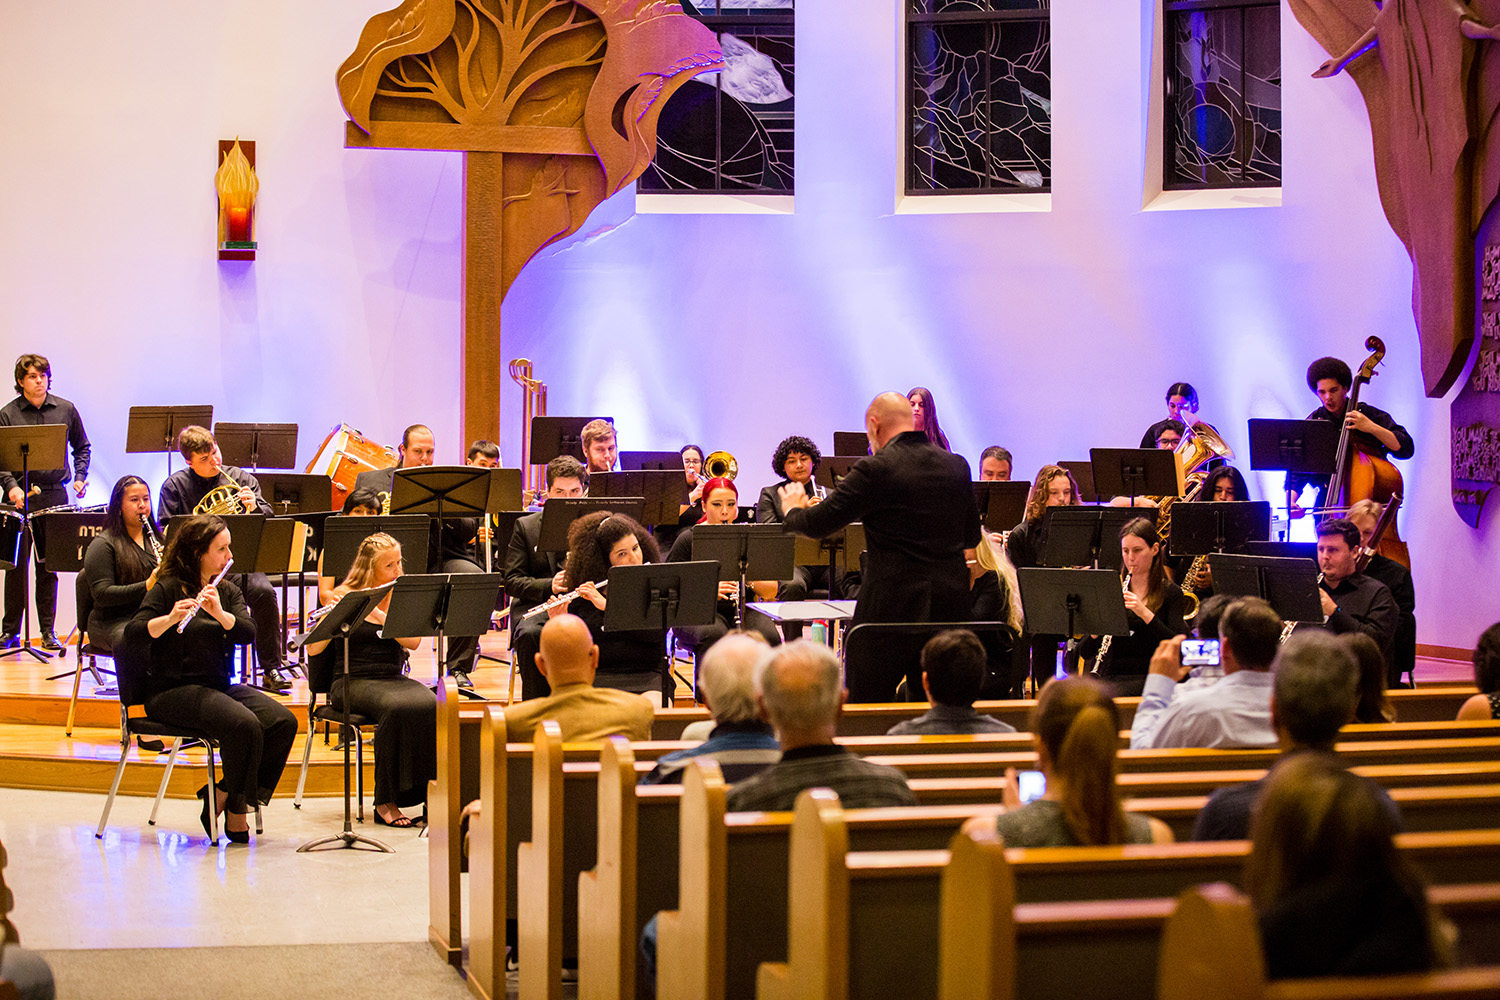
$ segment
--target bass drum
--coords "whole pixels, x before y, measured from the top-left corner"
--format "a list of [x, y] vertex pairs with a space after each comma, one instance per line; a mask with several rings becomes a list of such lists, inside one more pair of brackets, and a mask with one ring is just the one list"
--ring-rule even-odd
[[356, 478], [362, 472], [391, 467], [397, 463], [395, 449], [375, 443], [347, 424], [341, 424], [330, 432], [304, 471], [308, 474], [320, 473], [329, 476], [332, 482], [332, 510], [341, 510], [344, 502], [353, 489]]
[[16, 569], [19, 563], [25, 524], [25, 518], [20, 512], [4, 508], [0, 513], [0, 569], [9, 570]]

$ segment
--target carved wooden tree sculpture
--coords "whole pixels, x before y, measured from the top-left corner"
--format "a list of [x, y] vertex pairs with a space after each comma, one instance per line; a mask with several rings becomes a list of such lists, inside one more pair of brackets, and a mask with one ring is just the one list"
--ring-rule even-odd
[[1333, 57], [1313, 75], [1328, 76], [1346, 70], [1363, 94], [1371, 121], [1379, 191], [1386, 218], [1406, 246], [1414, 265], [1413, 306], [1420, 341], [1423, 380], [1429, 397], [1444, 396], [1467, 364], [1474, 337], [1474, 233], [1500, 188], [1500, 53], [1486, 44], [1495, 39], [1500, 0], [1468, 4], [1452, 0], [1352, 0], [1288, 0], [1297, 19]]
[[465, 152], [463, 427], [466, 440], [499, 438], [500, 304], [519, 271], [540, 249], [577, 231], [597, 204], [643, 173], [655, 153], [657, 119], [668, 97], [696, 74], [723, 68], [715, 34], [683, 13], [676, 0], [411, 0], [368, 21], [354, 52], [338, 70], [338, 89], [351, 122], [346, 125], [347, 147], [460, 150]]

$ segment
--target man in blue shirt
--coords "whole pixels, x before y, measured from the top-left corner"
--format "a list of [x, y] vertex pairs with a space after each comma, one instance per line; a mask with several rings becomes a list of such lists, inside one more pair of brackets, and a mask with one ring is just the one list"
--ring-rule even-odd
[[1271, 666], [1279, 648], [1282, 620], [1263, 599], [1248, 597], [1231, 602], [1218, 621], [1224, 678], [1211, 686], [1180, 694], [1175, 690], [1188, 671], [1181, 664], [1180, 648], [1181, 636], [1161, 642], [1153, 658], [1132, 729], [1130, 748], [1194, 747], [1199, 748], [1272, 748], [1278, 743], [1271, 722]]
[[973, 632], [966, 629], [952, 629], [940, 633], [925, 643], [920, 656], [922, 684], [931, 708], [926, 714], [897, 723], [888, 731], [888, 735], [1007, 733], [1016, 731], [1013, 726], [976, 711], [972, 706], [982, 688], [988, 669], [988, 657], [984, 646]]

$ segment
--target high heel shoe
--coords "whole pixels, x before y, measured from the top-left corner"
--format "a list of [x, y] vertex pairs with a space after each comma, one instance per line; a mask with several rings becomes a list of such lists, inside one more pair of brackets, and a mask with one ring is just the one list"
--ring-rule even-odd
[[235, 844], [248, 844], [250, 839], [250, 832], [247, 825], [246, 830], [238, 831], [228, 830], [227, 823], [223, 832], [229, 842]]
[[206, 835], [212, 838], [211, 813], [212, 803], [209, 794], [210, 786], [206, 785], [199, 788], [196, 794], [203, 802], [203, 807], [200, 818]]

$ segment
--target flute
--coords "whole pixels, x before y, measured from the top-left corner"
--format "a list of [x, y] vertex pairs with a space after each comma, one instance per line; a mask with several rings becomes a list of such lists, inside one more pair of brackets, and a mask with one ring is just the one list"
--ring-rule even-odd
[[[555, 596], [528, 611], [522, 616], [523, 620], [542, 614], [555, 607], [568, 604], [578, 596], [581, 588], [580, 588]], [[602, 591], [608, 587], [608, 579], [595, 584], [596, 589]]]
[[234, 562], [231, 557], [216, 576], [199, 593], [194, 599], [192, 608], [178, 624], [177, 629], [179, 633], [184, 632], [191, 619], [196, 615], [203, 605], [207, 591], [220, 583]]

